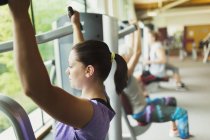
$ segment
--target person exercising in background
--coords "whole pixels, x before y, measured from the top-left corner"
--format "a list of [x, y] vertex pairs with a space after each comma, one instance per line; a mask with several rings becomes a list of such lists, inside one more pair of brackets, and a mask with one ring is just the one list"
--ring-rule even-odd
[[141, 76], [140, 75], [138, 79], [139, 83], [141, 81], [145, 84], [143, 85], [147, 85], [153, 82], [160, 81], [164, 80], [166, 76], [166, 70], [172, 70], [173, 72], [173, 78], [175, 79], [176, 83], [176, 88], [177, 90], [186, 89], [186, 88], [185, 84], [181, 81], [181, 79], [178, 68], [168, 63], [166, 59], [166, 55], [165, 50], [160, 41], [160, 34], [156, 32], [150, 31], [149, 34], [149, 58], [144, 60], [143, 61], [143, 65], [146, 66], [148, 65], [148, 70], [143, 72]]
[[118, 93], [122, 92], [127, 83], [127, 65], [123, 58], [117, 54], [111, 53], [107, 45], [101, 41], [91, 40], [85, 41], [80, 29], [80, 20], [79, 13], [75, 11], [73, 15], [70, 18], [73, 30], [73, 47], [70, 52], [68, 60], [69, 66], [66, 71], [71, 82], [71, 86], [82, 91], [81, 97], [77, 97], [56, 86], [51, 84], [48, 74], [38, 50], [35, 34], [28, 12], [30, 0], [9, 0], [9, 5], [14, 25], [14, 46], [15, 62], [17, 70], [25, 95], [29, 97], [38, 105], [55, 119], [59, 122], [56, 125], [55, 140], [98, 140], [98, 138], [104, 140], [108, 131], [110, 123], [115, 114], [114, 110], [110, 107], [109, 99], [106, 93], [104, 85], [104, 81], [108, 76], [112, 65], [112, 61], [116, 61], [117, 65], [117, 69], [115, 73], [115, 80], [117, 94]]
[[[139, 29], [133, 33], [130, 41], [131, 46], [121, 46], [120, 45], [119, 50], [123, 48], [124, 52], [120, 50], [121, 54], [127, 63], [128, 69], [128, 79], [129, 77], [128, 83], [126, 87], [123, 91], [123, 93], [128, 99], [132, 107], [132, 111], [133, 113], [132, 117], [139, 122], [140, 125], [146, 125], [153, 122], [158, 122], [158, 123], [171, 121], [171, 123], [169, 135], [172, 136], [180, 136], [181, 139], [189, 139], [190, 135], [189, 136], [188, 118], [188, 114], [186, 110], [177, 106], [176, 98], [172, 97], [157, 98], [153, 99], [148, 97], [145, 101], [145, 96], [143, 93], [142, 87], [139, 84], [137, 80], [133, 75], [133, 72], [141, 54], [141, 42], [140, 31]], [[131, 51], [125, 51], [126, 49], [121, 47], [127, 47], [127, 49]]]
[[182, 82], [179, 70], [179, 68], [167, 62], [165, 65], [165, 70], [168, 71], [168, 70], [173, 72], [173, 76], [172, 74], [174, 81], [175, 79], [176, 85], [176, 90], [180, 91], [184, 91], [189, 89], [188, 88], [185, 84], [186, 83]]

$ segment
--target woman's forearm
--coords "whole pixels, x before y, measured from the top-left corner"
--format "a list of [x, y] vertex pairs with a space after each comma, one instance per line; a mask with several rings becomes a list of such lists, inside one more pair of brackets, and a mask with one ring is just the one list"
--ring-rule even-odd
[[82, 35], [80, 24], [73, 24], [73, 45], [75, 45], [75, 44], [83, 42], [84, 40], [83, 33]]

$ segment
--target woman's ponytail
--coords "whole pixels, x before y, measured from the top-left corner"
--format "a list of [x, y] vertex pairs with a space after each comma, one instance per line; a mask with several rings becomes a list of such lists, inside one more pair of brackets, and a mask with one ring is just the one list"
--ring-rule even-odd
[[127, 75], [128, 71], [127, 64], [125, 61], [120, 55], [117, 54], [116, 53], [114, 58], [117, 64], [116, 71], [114, 76], [114, 80], [116, 87], [117, 94], [121, 94], [121, 93], [123, 90], [127, 85], [128, 77], [128, 73]]

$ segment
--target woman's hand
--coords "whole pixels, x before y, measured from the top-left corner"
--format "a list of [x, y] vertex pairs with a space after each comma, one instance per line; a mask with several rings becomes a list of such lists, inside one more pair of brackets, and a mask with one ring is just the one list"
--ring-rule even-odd
[[76, 25], [80, 26], [80, 16], [78, 12], [76, 11], [75, 10], [73, 15], [68, 15], [72, 24], [72, 25]]
[[28, 11], [30, 4], [30, 0], [8, 0], [8, 4], [12, 15], [14, 17], [12, 18], [18, 19], [23, 17], [23, 19], [25, 15], [28, 15]]
[[80, 43], [84, 41], [84, 39], [83, 35], [81, 31], [82, 28], [80, 22], [80, 14], [76, 11], [72, 11], [74, 12], [69, 12], [68, 15], [72, 24], [73, 30], [73, 45], [78, 44], [76, 43]]

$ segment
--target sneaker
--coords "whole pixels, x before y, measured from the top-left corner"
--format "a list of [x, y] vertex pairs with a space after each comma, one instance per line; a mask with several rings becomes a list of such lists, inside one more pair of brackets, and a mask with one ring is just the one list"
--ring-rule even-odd
[[178, 137], [179, 135], [177, 128], [176, 130], [170, 130], [169, 132], [169, 136], [172, 137]]
[[176, 88], [176, 90], [180, 91], [184, 91], [188, 90], [188, 89], [184, 83], [180, 82], [181, 83], [177, 83]]

